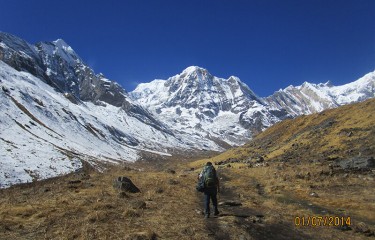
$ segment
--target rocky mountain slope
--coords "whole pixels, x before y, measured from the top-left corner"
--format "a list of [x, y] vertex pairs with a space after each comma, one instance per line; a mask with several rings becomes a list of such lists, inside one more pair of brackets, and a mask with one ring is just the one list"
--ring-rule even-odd
[[61, 39], [51, 42], [42, 42], [32, 45], [13, 35], [0, 32], [0, 102], [2, 110], [0, 114], [1, 128], [0, 135], [1, 149], [0, 188], [15, 183], [42, 179], [73, 171], [80, 168], [83, 160], [97, 167], [100, 162], [113, 162], [134, 161], [149, 153], [165, 156], [202, 151], [222, 151], [226, 148], [243, 144], [254, 136], [277, 122], [303, 114], [308, 114], [355, 101], [361, 101], [374, 96], [375, 71], [357, 81], [340, 87], [333, 87], [328, 84], [318, 85], [306, 83], [299, 87], [289, 87], [267, 98], [260, 98], [245, 84], [234, 76], [224, 79], [213, 76], [205, 69], [193, 66], [166, 80], [156, 80], [139, 86], [130, 94], [117, 83], [108, 79], [104, 75], [95, 73], [76, 53], [70, 46]]
[[155, 80], [149, 83], [141, 84], [133, 91], [129, 95], [146, 108], [151, 110], [155, 115], [175, 131], [182, 131], [186, 133], [199, 135], [204, 138], [220, 140], [228, 145], [238, 145], [242, 144], [252, 137], [254, 133], [258, 133], [281, 119], [288, 117], [285, 111], [270, 107], [263, 102], [247, 85], [242, 82], [238, 78], [233, 76], [228, 79], [224, 79], [213, 76], [205, 69], [195, 66], [186, 68], [182, 73], [172, 77], [167, 80]]
[[232, 76], [228, 79], [224, 79], [213, 76], [205, 69], [193, 66], [166, 80], [155, 80], [149, 83], [140, 84], [130, 95], [133, 99], [152, 112], [159, 119], [175, 131], [181, 131], [212, 139], [220, 139], [228, 145], [239, 145], [243, 144], [257, 134], [276, 123], [285, 119], [294, 117], [304, 114], [311, 114], [350, 103], [362, 101], [375, 96], [375, 71], [368, 74], [354, 82], [341, 86], [333, 86], [328, 83], [324, 84], [312, 84], [307, 82], [300, 86], [290, 86], [285, 89], [278, 91], [266, 98], [260, 98], [245, 84], [236, 77]]
[[17, 71], [0, 61], [0, 76], [1, 80], [0, 101], [1, 107], [0, 120], [1, 124], [0, 140], [1, 144], [0, 179], [1, 187], [17, 182], [25, 182], [54, 176], [72, 171], [81, 167], [81, 160], [84, 160], [95, 166], [99, 161], [110, 162], [134, 161], [139, 158], [140, 152], [145, 151], [168, 155], [167, 149], [187, 147], [173, 135], [157, 129], [151, 125], [145, 123], [122, 108], [107, 104], [96, 105], [91, 102], [72, 103], [67, 96], [56, 91], [50, 86], [28, 73]]
[[61, 40], [49, 43], [39, 43], [34, 46], [10, 34], [0, 33], [0, 104], [2, 110], [0, 114], [0, 140], [1, 144], [0, 153], [0, 188], [16, 183], [27, 182], [67, 173], [79, 169], [82, 165], [81, 161], [85, 161], [97, 167], [100, 162], [113, 162], [134, 161], [141, 158], [146, 153], [170, 156], [177, 149], [181, 151], [194, 151], [198, 149], [217, 150], [223, 149], [211, 141], [206, 141], [196, 136], [186, 136], [174, 132], [156, 118], [147, 110], [129, 98], [127, 92], [116, 83], [107, 79], [102, 75], [96, 75], [75, 53], [66, 43]]

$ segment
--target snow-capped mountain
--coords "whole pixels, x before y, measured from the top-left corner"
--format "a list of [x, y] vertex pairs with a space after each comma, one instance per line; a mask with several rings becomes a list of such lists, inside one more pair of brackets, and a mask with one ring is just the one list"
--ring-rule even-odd
[[170, 151], [177, 149], [181, 151], [200, 150], [224, 150], [213, 141], [207, 141], [197, 136], [184, 135], [174, 132], [158, 120], [147, 110], [129, 98], [127, 92], [116, 83], [107, 79], [102, 75], [96, 75], [62, 39], [49, 43], [39, 43], [34, 46], [10, 34], [0, 33], [0, 104], [1, 108], [0, 117], [0, 188], [15, 183], [25, 182], [50, 177], [69, 172], [81, 167], [82, 160], [96, 166], [98, 162], [111, 162], [134, 161], [140, 158], [144, 152], [148, 152], [163, 155], [170, 155]]
[[95, 73], [75, 52], [68, 44], [61, 39], [51, 42], [42, 42], [32, 45], [13, 35], [0, 32], [0, 188], [11, 184], [46, 178], [73, 171], [81, 167], [83, 160], [99, 168], [99, 162], [111, 162], [134, 161], [141, 158], [145, 151], [161, 155], [172, 155], [174, 150], [185, 151], [207, 150], [221, 151], [228, 147], [245, 143], [255, 134], [284, 119], [315, 112], [374, 97], [375, 71], [354, 82], [336, 87], [329, 84], [314, 84], [306, 83], [296, 87], [290, 86], [266, 98], [260, 98], [245, 84], [239, 78], [232, 76], [226, 79], [213, 76], [206, 69], [195, 66], [189, 67], [180, 73], [165, 80], [155, 80], [149, 83], [140, 84], [135, 90], [129, 93], [117, 83], [108, 79], [104, 75]]
[[272, 95], [264, 99], [267, 104], [275, 108], [281, 109], [282, 108], [286, 110], [293, 117], [305, 114], [309, 114], [322, 111], [329, 108], [334, 108], [343, 105], [366, 100], [367, 99], [375, 97], [375, 71], [367, 74], [361, 78], [351, 83], [340, 86], [334, 86], [329, 82], [322, 84], [314, 84], [306, 82], [301, 85], [296, 87], [290, 86], [282, 90], [277, 91]]
[[242, 144], [249, 140], [253, 134], [263, 130], [267, 127], [283, 118], [287, 117], [286, 112], [270, 108], [245, 84], [241, 82], [239, 78], [232, 76], [227, 79], [219, 78], [212, 75], [205, 69], [196, 66], [192, 66], [187, 68], [181, 73], [166, 80], [155, 80], [149, 83], [142, 83], [129, 95], [135, 100], [154, 113], [158, 118], [175, 131], [201, 136], [203, 138], [213, 139], [226, 145], [237, 145]]
[[322, 111], [329, 108], [334, 108], [342, 105], [365, 100], [375, 96], [375, 71], [368, 74], [354, 82], [341, 86], [333, 86], [328, 82], [324, 84], [314, 84], [306, 82], [297, 87], [291, 86], [276, 92], [267, 98], [260, 98], [245, 84], [236, 77], [232, 76], [227, 79], [219, 78], [212, 75], [205, 69], [195, 66], [186, 68], [183, 72], [165, 80], [155, 80], [149, 83], [142, 83], [133, 91], [129, 93], [133, 99], [152, 112], [155, 116], [175, 131], [196, 135], [215, 140], [230, 146], [243, 144], [255, 134], [284, 119]]

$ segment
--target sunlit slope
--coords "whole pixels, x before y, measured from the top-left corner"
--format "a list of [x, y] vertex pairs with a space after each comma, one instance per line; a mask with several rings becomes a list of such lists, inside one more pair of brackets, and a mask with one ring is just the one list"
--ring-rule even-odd
[[[225, 160], [229, 158], [244, 160], [261, 156], [266, 160], [278, 160], [295, 162], [302, 161], [323, 161], [337, 159], [343, 159], [358, 156], [373, 156], [375, 153], [375, 99], [371, 99], [364, 102], [348, 105], [334, 109], [324, 111], [320, 113], [299, 117], [295, 119], [282, 121], [256, 136], [253, 140], [241, 147], [231, 149], [209, 160], [217, 162]], [[202, 163], [208, 159], [202, 159]]]

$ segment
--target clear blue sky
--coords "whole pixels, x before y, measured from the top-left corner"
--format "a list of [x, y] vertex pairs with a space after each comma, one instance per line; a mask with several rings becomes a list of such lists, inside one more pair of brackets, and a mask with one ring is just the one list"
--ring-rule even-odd
[[62, 37], [97, 73], [101, 72], [109, 78], [120, 83], [129, 91], [133, 90], [137, 83], [150, 81], [156, 78], [165, 79], [180, 72], [188, 66], [197, 65], [206, 68], [215, 76], [226, 78], [232, 75], [237, 76], [260, 96], [267, 96], [279, 89], [292, 85], [299, 85], [306, 81], [318, 83], [330, 80], [337, 86], [354, 80], [375, 69], [375, 0], [181, 0], [119, 0], [87, 1], [71, 0], [67, 1], [39, 0], [0, 0], [1, 13], [0, 22], [0, 31], [12, 33], [32, 43], [55, 40]]

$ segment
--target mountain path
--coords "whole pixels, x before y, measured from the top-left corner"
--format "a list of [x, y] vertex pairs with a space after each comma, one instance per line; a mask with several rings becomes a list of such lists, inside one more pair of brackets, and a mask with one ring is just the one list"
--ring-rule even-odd
[[[243, 240], [260, 239], [311, 239], [310, 237], [291, 228], [289, 226], [282, 223], [278, 224], [268, 224], [265, 220], [266, 217], [262, 208], [257, 209], [248, 207], [241, 203], [240, 195], [236, 193], [236, 189], [229, 187], [228, 184], [229, 176], [219, 169], [218, 173], [221, 179], [220, 184], [221, 191], [218, 195], [218, 201], [220, 214], [216, 217], [211, 217], [205, 220], [205, 226], [208, 232], [207, 237], [210, 239], [239, 239]], [[203, 194], [199, 193], [197, 197], [199, 197], [201, 208], [200, 214], [204, 217], [203, 212]], [[210, 206], [212, 207], [212, 202]]]

